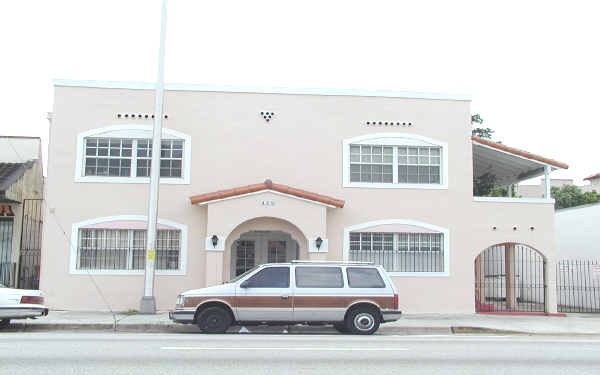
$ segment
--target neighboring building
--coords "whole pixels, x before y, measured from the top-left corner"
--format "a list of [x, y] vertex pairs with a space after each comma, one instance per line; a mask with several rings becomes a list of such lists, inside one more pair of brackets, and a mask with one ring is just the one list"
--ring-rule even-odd
[[559, 310], [566, 312], [600, 312], [600, 232], [598, 228], [600, 221], [600, 203], [595, 203], [556, 210], [556, 216], [557, 257], [560, 262], [557, 272], [557, 280], [560, 287], [558, 296]]
[[0, 136], [0, 284], [28, 288], [37, 288], [39, 283], [39, 256], [41, 236], [41, 200], [43, 196], [43, 180], [41, 156], [41, 139], [36, 137], [18, 137]]
[[[543, 177], [538, 185], [530, 185], [520, 184], [516, 186], [516, 196], [520, 196], [526, 198], [543, 198], [545, 193], [545, 181]], [[600, 173], [584, 178], [584, 181], [589, 181], [589, 184], [578, 186], [583, 192], [587, 192], [596, 191], [600, 194]], [[550, 179], [551, 187], [556, 187], [560, 188], [565, 185], [574, 185], [573, 179]]]
[[596, 174], [588, 176], [589, 177], [584, 178], [584, 181], [589, 181], [589, 184], [585, 185], [581, 187], [584, 192], [590, 191], [594, 190], [600, 193], [600, 173], [596, 173]]
[[[161, 161], [161, 178], [155, 288], [158, 310], [171, 308], [179, 291], [222, 283], [260, 263], [294, 260], [336, 260], [373, 261], [384, 265], [398, 287], [403, 312], [470, 312], [489, 309], [490, 302], [500, 298], [504, 310], [520, 310], [525, 302], [542, 311], [556, 312], [554, 207], [552, 199], [473, 197], [472, 178], [491, 172], [505, 185], [540, 176], [568, 165], [471, 135], [470, 99], [461, 96], [384, 92], [232, 89], [190, 85], [167, 85]], [[56, 81], [53, 123], [50, 136], [46, 215], [55, 217], [45, 228], [41, 287], [51, 308], [91, 310], [107, 309], [95, 286], [115, 310], [137, 309], [143, 293], [143, 277], [154, 85], [140, 83]], [[540, 259], [541, 294], [529, 302], [523, 299], [531, 291], [513, 292], [526, 257]], [[493, 278], [503, 278], [506, 292], [489, 296], [487, 282]], [[503, 257], [508, 267], [491, 274], [489, 263]]]
[[580, 260], [600, 260], [600, 232], [598, 229], [600, 222], [600, 203], [593, 203], [584, 205], [556, 210], [556, 224], [557, 254], [559, 259]]

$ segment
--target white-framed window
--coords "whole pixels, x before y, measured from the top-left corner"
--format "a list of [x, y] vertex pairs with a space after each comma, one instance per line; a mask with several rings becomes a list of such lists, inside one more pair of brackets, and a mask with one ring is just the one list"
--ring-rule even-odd
[[[77, 253], [77, 270], [139, 270], [145, 268], [146, 237], [147, 238], [146, 230], [138, 229], [113, 229], [81, 228], [79, 232], [79, 237]], [[155, 258], [155, 270], [179, 270], [181, 231], [164, 229], [157, 231], [157, 236]]]
[[448, 173], [448, 147], [446, 143], [429, 138], [413, 134], [399, 133], [375, 133], [343, 140], [343, 187], [395, 188], [447, 189]]
[[[75, 178], [75, 182], [149, 183], [152, 152], [152, 127], [148, 125], [117, 125], [95, 129], [78, 134], [77, 155]], [[191, 136], [169, 129], [163, 129], [160, 164], [161, 183], [174, 184], [189, 184], [190, 180]]]
[[[72, 229], [72, 240], [70, 272], [74, 274], [92, 273], [97, 274], [143, 274], [146, 261], [146, 216], [115, 216], [93, 219], [73, 224]], [[187, 258], [187, 226], [166, 220], [159, 219], [155, 255], [155, 269], [158, 274], [173, 274], [180, 275], [185, 274]]]
[[370, 262], [381, 265], [393, 276], [449, 276], [449, 229], [411, 220], [391, 219], [359, 224], [345, 228], [344, 233], [344, 260]]

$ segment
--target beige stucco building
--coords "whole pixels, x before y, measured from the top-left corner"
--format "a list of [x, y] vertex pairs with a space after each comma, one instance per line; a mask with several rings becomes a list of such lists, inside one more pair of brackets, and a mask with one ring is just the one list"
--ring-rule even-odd
[[[532, 199], [473, 197], [472, 176], [492, 172], [506, 185], [568, 167], [562, 163], [471, 136], [469, 97], [429, 94], [378, 92], [237, 89], [187, 85], [167, 85], [163, 136], [155, 293], [158, 309], [169, 309], [183, 290], [221, 283], [259, 263], [298, 260], [373, 261], [384, 265], [399, 288], [401, 309], [406, 312], [472, 312], [488, 299], [475, 278], [488, 271], [475, 259], [492, 245], [502, 246], [508, 259], [519, 259], [512, 244], [525, 245], [543, 259], [541, 311], [556, 312], [553, 200], [544, 198]], [[152, 85], [139, 83], [56, 81], [54, 111], [50, 134], [46, 218], [41, 286], [51, 308], [91, 310], [108, 309], [97, 288], [114, 310], [137, 309], [144, 290], [143, 279], [151, 129], [154, 94]], [[504, 269], [506, 293], [500, 297], [508, 310], [519, 308], [510, 289], [513, 266]]]

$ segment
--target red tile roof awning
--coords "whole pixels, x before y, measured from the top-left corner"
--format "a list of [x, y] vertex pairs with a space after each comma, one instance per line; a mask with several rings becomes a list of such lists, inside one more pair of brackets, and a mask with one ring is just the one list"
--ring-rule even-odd
[[486, 139], [476, 136], [472, 136], [472, 141], [494, 148], [498, 150], [506, 152], [543, 163], [559, 168], [568, 169], [568, 165], [564, 163], [525, 151], [515, 148], [511, 147]]
[[567, 169], [570, 167], [566, 164], [552, 159], [546, 158], [542, 156], [536, 155], [526, 151], [520, 150], [517, 148], [507, 146], [497, 142], [491, 141], [487, 139], [475, 136], [470, 137], [472, 141], [494, 148], [498, 150], [506, 152], [543, 163], [551, 165], [558, 168]]
[[199, 204], [217, 200], [229, 198], [246, 194], [262, 191], [273, 191], [324, 204], [340, 208], [344, 207], [345, 201], [331, 197], [300, 189], [285, 185], [273, 183], [271, 180], [267, 179], [262, 183], [243, 186], [235, 188], [197, 195], [191, 196], [190, 200], [192, 204]]

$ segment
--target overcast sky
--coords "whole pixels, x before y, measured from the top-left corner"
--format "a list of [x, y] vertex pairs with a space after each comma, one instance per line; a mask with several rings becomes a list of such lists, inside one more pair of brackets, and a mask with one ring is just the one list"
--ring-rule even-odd
[[[219, 84], [270, 87], [329, 88], [349, 88], [470, 94], [473, 98], [472, 111], [481, 114], [487, 126], [495, 129], [494, 140], [570, 164], [569, 170], [552, 173], [552, 178], [573, 178], [580, 184], [583, 177], [600, 171], [597, 148], [599, 127], [597, 112], [600, 86], [599, 9], [596, 1], [409, 1], [211, 1], [169, 0], [166, 55], [166, 82]], [[160, 0], [45, 0], [35, 1], [3, 1], [1, 8], [0, 28], [2, 55], [0, 59], [2, 134], [40, 136], [47, 142], [48, 123], [45, 117], [53, 104], [52, 80], [56, 78], [104, 80], [155, 81], [160, 21]]]

